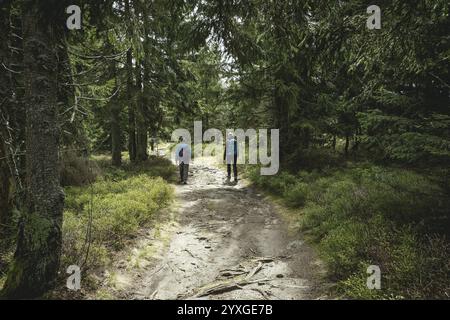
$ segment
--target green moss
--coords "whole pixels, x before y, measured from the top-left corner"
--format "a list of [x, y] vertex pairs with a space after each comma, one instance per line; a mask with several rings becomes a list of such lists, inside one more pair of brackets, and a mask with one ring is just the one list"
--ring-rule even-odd
[[52, 232], [53, 227], [53, 223], [48, 218], [44, 218], [36, 213], [32, 213], [27, 215], [26, 219], [25, 228], [23, 232], [26, 235], [30, 250], [33, 251], [38, 251], [47, 246], [49, 236]]
[[5, 286], [3, 289], [2, 295], [6, 296], [10, 296], [10, 292], [11, 292], [15, 291], [17, 287], [18, 288], [20, 284], [20, 280], [23, 276], [24, 268], [21, 260], [14, 260], [12, 264], [8, 273], [8, 281], [5, 280]]

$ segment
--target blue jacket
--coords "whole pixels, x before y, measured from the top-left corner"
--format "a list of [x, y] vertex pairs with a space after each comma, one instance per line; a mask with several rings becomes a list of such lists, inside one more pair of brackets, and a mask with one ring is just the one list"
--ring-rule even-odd
[[[181, 163], [188, 164], [190, 163], [191, 157], [191, 151], [189, 145], [185, 143], [180, 143], [176, 149], [175, 154], [175, 160]], [[183, 150], [183, 156], [179, 157], [181, 156], [179, 154], [181, 150]]]
[[234, 139], [228, 139], [226, 142], [226, 146], [224, 152], [224, 160], [227, 160], [227, 163], [231, 163], [238, 155], [238, 147], [237, 140], [233, 138]]

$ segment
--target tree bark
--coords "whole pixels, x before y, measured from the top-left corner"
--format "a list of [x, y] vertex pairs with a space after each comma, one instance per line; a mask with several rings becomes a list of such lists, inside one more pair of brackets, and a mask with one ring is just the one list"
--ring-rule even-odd
[[[131, 47], [127, 52], [127, 60], [126, 64], [127, 74], [127, 90], [128, 112], [128, 149], [131, 163], [136, 161], [136, 113], [135, 101], [133, 98], [133, 93], [135, 90], [133, 78], [133, 51]], [[132, 18], [130, 6], [130, 0], [125, 0], [125, 14], [127, 21], [132, 21]], [[127, 35], [130, 40], [133, 36], [133, 30], [130, 26], [127, 30]]]
[[[0, 74], [0, 111], [2, 115], [0, 119], [0, 235], [5, 235], [10, 219], [10, 171], [8, 165], [8, 155], [6, 151], [7, 149], [5, 143], [7, 132], [4, 118], [8, 118], [9, 104], [11, 93], [11, 88], [8, 73], [3, 70]], [[7, 66], [9, 65], [8, 61], [8, 41], [7, 37], [9, 33], [9, 3], [6, 3], [4, 7], [0, 8], [0, 27], [3, 31], [0, 35], [0, 62]]]
[[[284, 143], [280, 143], [280, 149], [279, 151], [280, 161], [284, 161], [289, 154], [291, 140], [290, 142], [290, 134], [289, 129], [290, 125], [289, 123], [288, 108], [287, 103], [283, 96], [276, 90], [274, 100], [274, 107], [276, 111], [274, 115], [274, 119], [275, 127], [279, 129], [280, 139]], [[302, 141], [296, 141], [298, 145]]]
[[[121, 108], [118, 102], [116, 97], [112, 97], [109, 102], [110, 112], [110, 121], [112, 157], [112, 165], [119, 167], [122, 165], [122, 140], [121, 138], [122, 134], [120, 122], [120, 116]], [[114, 92], [116, 92], [118, 87], [117, 70], [116, 62], [113, 61], [111, 66], [112, 68], [112, 74], [115, 80], [116, 86], [115, 84]]]
[[350, 134], [346, 133], [345, 138], [345, 145], [344, 150], [345, 156], [348, 156], [349, 147], [350, 139], [349, 135]]
[[140, 94], [138, 100], [137, 107], [136, 130], [136, 161], [146, 161], [148, 158], [148, 132], [144, 109], [146, 102], [145, 93], [142, 92], [142, 81], [141, 68], [138, 64], [137, 69], [137, 86], [140, 91]]
[[[8, 118], [8, 126], [13, 134], [10, 137], [8, 132], [7, 138], [9, 145], [6, 151], [12, 150], [20, 154], [25, 153], [26, 127], [26, 104], [24, 101], [24, 81], [25, 83], [24, 73], [20, 73], [23, 68], [23, 46], [22, 17], [18, 10], [20, 3], [9, 1], [10, 8], [9, 15], [0, 18], [4, 24], [1, 40], [0, 40], [7, 50], [0, 60], [4, 60], [5, 65], [16, 72], [1, 72], [0, 80], [8, 88], [7, 96], [0, 93], [0, 97], [8, 97], [8, 101], [4, 105], [3, 114]], [[15, 160], [11, 164], [13, 167], [12, 175], [14, 176], [14, 180], [18, 193], [23, 194], [20, 180], [25, 180], [25, 174], [26, 170], [25, 157], [16, 156], [13, 160], [10, 152], [10, 161]]]
[[1, 141], [0, 144], [0, 233], [2, 236], [8, 233], [8, 227], [11, 221], [11, 196], [12, 179], [9, 168], [7, 160], [9, 156], [6, 151], [3, 141]]
[[60, 265], [61, 245], [62, 239], [61, 230], [64, 201], [64, 194], [60, 185], [58, 165], [59, 132], [57, 122], [58, 109], [57, 104], [57, 38], [54, 27], [40, 19], [44, 13], [39, 2], [35, 1], [29, 1], [23, 19], [24, 49], [24, 69], [26, 108], [26, 206], [21, 208], [22, 212], [16, 251], [2, 294], [9, 298], [32, 298], [40, 296], [53, 285]]
[[120, 107], [116, 101], [112, 101], [110, 105], [111, 115], [111, 130], [112, 152], [112, 165], [120, 167], [122, 163], [122, 158], [121, 151], [122, 153], [121, 141], [120, 114]]
[[149, 59], [152, 55], [150, 44], [150, 36], [149, 14], [148, 9], [145, 5], [140, 8], [142, 14], [144, 35], [143, 50], [144, 48], [144, 57], [140, 64], [137, 65], [137, 84], [138, 88], [141, 92], [139, 102], [137, 106], [136, 131], [137, 129], [137, 161], [146, 161], [148, 158], [148, 120], [149, 118], [146, 112], [149, 106], [149, 92], [148, 88], [150, 81], [150, 74]]
[[134, 89], [133, 82], [133, 78], [132, 53], [130, 48], [127, 53], [127, 80], [128, 114], [128, 150], [131, 163], [136, 161], [136, 122], [135, 107], [135, 103], [133, 100], [133, 93]]

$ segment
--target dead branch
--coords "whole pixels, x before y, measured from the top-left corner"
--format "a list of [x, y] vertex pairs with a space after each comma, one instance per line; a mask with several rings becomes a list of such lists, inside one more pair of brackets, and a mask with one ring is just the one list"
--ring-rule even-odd
[[263, 264], [264, 263], [260, 262], [259, 261], [258, 266], [257, 266], [252, 270], [248, 274], [246, 277], [246, 279], [250, 279], [251, 278], [262, 269]]
[[259, 284], [263, 284], [271, 280], [266, 278], [265, 279], [249, 280], [242, 280], [237, 282], [227, 283], [220, 283], [213, 286], [209, 288], [203, 290], [196, 294], [195, 297], [201, 297], [205, 296], [218, 294], [223, 293], [230, 291], [236, 290], [237, 289], [241, 289], [246, 286], [249, 285], [257, 283]]

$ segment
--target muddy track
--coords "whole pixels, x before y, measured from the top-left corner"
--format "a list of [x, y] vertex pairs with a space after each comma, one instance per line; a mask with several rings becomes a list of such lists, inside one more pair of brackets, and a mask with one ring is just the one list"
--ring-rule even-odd
[[305, 243], [300, 234], [289, 232], [288, 225], [270, 202], [243, 181], [235, 185], [225, 183], [225, 172], [200, 159], [191, 165], [188, 185], [176, 185], [176, 207], [171, 213], [164, 216], [154, 229], [146, 231], [135, 248], [130, 249], [128, 257], [118, 261], [115, 265], [113, 286], [114, 296], [125, 299], [307, 299], [326, 298], [323, 279], [324, 269], [311, 248]]

